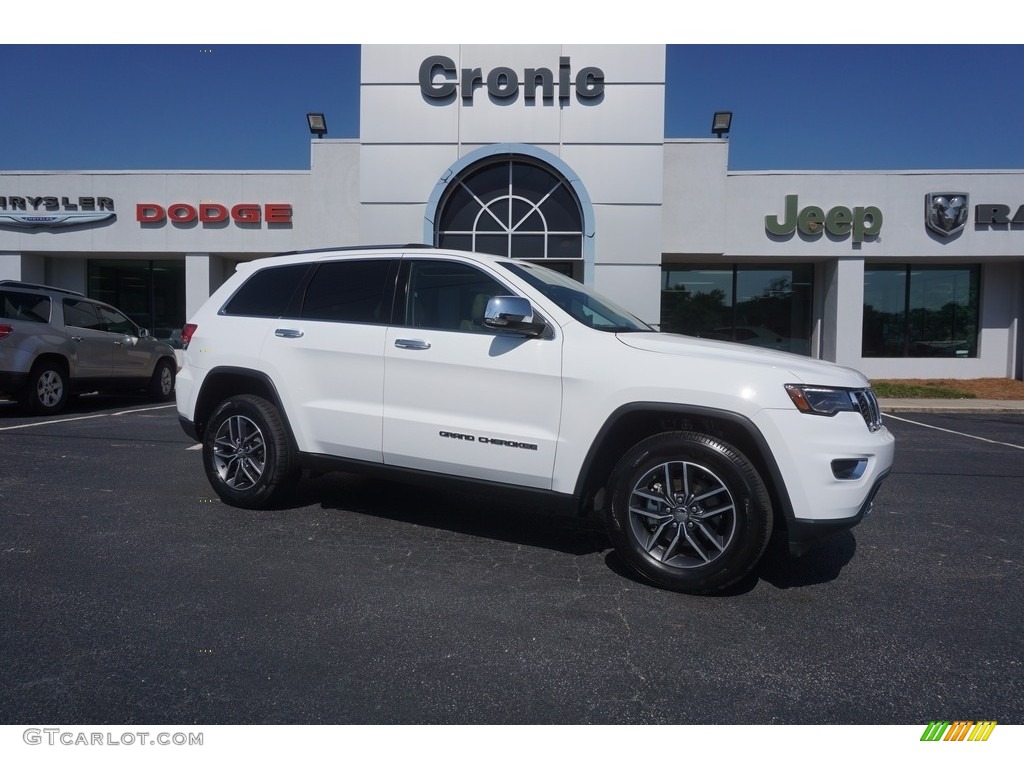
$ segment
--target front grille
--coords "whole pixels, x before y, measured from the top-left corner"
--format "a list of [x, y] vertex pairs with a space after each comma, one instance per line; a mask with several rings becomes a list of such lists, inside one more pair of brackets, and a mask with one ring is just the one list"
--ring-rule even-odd
[[878, 431], [882, 426], [882, 417], [877, 398], [872, 389], [868, 389], [854, 390], [850, 392], [851, 398], [853, 402], [861, 414], [870, 431]]

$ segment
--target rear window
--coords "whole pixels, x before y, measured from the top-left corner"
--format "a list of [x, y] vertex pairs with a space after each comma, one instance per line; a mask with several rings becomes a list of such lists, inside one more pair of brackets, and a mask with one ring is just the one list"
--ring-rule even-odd
[[394, 289], [394, 279], [387, 281], [393, 267], [397, 268], [397, 260], [387, 259], [351, 260], [328, 262], [319, 266], [306, 290], [301, 315], [305, 318], [338, 322], [386, 324], [390, 321], [391, 309], [391, 295]]
[[0, 290], [0, 318], [45, 323], [49, 322], [51, 306], [50, 297], [7, 290]]
[[263, 317], [280, 317], [284, 315], [296, 291], [302, 282], [309, 268], [309, 264], [296, 264], [279, 267], [268, 268], [255, 272], [238, 290], [221, 310], [221, 314]]

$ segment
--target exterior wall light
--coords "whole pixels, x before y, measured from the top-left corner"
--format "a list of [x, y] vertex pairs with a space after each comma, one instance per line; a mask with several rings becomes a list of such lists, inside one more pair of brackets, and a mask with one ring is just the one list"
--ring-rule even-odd
[[732, 116], [731, 110], [726, 112], [714, 112], [711, 130], [718, 138], [722, 138], [723, 134], [730, 132]]
[[310, 132], [316, 135], [318, 139], [322, 139], [327, 130], [326, 120], [323, 113], [307, 113], [307, 120]]

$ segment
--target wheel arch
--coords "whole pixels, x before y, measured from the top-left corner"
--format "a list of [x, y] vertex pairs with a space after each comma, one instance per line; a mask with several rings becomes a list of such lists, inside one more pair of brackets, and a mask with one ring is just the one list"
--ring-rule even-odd
[[580, 513], [586, 515], [602, 512], [606, 501], [605, 484], [619, 457], [643, 439], [662, 432], [685, 430], [705, 433], [729, 443], [745, 455], [756, 468], [768, 492], [776, 524], [783, 528], [793, 516], [792, 505], [780, 470], [765, 437], [747, 417], [729, 411], [683, 404], [651, 402], [636, 402], [619, 406], [606, 420], [599, 430], [581, 467], [574, 494], [580, 501]]
[[233, 396], [247, 394], [261, 397], [271, 403], [278, 409], [290, 442], [295, 448], [295, 440], [280, 397], [272, 379], [264, 372], [239, 367], [224, 366], [211, 369], [204, 378], [200, 392], [197, 398], [193, 418], [197, 439], [202, 440], [211, 415], [220, 403]]
[[[58, 352], [43, 352], [33, 358], [28, 373], [30, 378], [32, 373], [40, 363], [54, 365], [60, 368], [63, 373], [65, 380], [64, 384], [70, 392], [75, 385], [71, 368], [72, 361], [65, 355]], [[25, 386], [32, 386], [31, 382], [27, 381]]]

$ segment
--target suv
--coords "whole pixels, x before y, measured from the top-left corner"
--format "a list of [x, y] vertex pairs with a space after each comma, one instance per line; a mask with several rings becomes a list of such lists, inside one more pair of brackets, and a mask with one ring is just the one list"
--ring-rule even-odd
[[823, 535], [851, 527], [864, 517], [894, 458], [894, 440], [882, 423], [876, 398], [863, 374], [827, 362], [735, 344], [660, 333], [563, 274], [523, 261], [414, 245], [291, 253], [246, 263], [200, 308], [183, 330], [185, 349], [176, 395], [179, 419], [186, 433], [201, 443], [205, 473], [221, 500], [246, 509], [280, 504], [305, 468], [336, 469], [413, 479], [486, 484], [499, 492], [522, 491], [559, 502], [574, 513], [603, 518], [616, 551], [640, 574], [662, 587], [696, 593], [715, 591], [735, 582], [756, 565], [774, 532], [795, 554]]
[[145, 390], [154, 400], [165, 401], [173, 398], [177, 367], [174, 349], [156, 340], [114, 307], [69, 290], [9, 280], [0, 281], [0, 395], [14, 396], [33, 414], [51, 414], [61, 411], [72, 393], [105, 390]]

